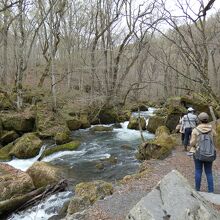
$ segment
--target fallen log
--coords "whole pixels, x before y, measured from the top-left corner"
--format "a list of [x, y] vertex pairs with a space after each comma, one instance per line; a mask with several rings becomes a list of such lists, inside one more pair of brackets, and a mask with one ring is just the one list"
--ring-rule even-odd
[[4, 215], [8, 215], [12, 213], [13, 212], [17, 212], [25, 209], [31, 206], [35, 205], [39, 203], [45, 198], [55, 193], [65, 191], [67, 187], [67, 180], [61, 180], [59, 183], [45, 187], [40, 187], [42, 188], [37, 189], [26, 194], [21, 196], [17, 196], [16, 198], [13, 198], [6, 200], [0, 202], [0, 217], [2, 217]]

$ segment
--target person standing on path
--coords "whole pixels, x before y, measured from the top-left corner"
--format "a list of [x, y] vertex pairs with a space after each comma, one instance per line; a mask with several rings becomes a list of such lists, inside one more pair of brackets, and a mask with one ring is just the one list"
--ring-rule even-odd
[[182, 127], [184, 130], [184, 140], [183, 142], [184, 146], [184, 150], [187, 151], [187, 147], [189, 144], [190, 139], [193, 127], [194, 128], [195, 128], [198, 122], [198, 118], [194, 113], [194, 109], [191, 107], [190, 107], [186, 110], [188, 111], [186, 115], [183, 116], [182, 121]]
[[195, 154], [199, 147], [199, 144], [201, 144], [201, 136], [199, 139], [199, 135], [203, 134], [207, 134], [210, 135], [211, 144], [215, 144], [212, 146], [216, 146], [216, 132], [208, 122], [209, 117], [207, 113], [203, 112], [198, 115], [198, 118], [201, 123], [197, 127], [193, 129], [191, 138], [190, 143], [191, 148], [190, 151], [193, 155], [195, 167], [195, 190], [200, 191], [202, 173], [203, 171], [203, 166], [205, 171], [208, 185], [208, 192], [214, 192], [213, 176], [212, 171], [212, 167], [213, 161], [209, 160], [211, 161], [204, 161], [197, 159]]

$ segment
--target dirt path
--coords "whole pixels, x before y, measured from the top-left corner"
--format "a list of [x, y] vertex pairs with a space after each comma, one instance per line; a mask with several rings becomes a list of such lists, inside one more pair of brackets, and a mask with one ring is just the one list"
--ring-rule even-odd
[[[89, 215], [88, 219], [93, 220], [124, 220], [130, 209], [157, 184], [160, 179], [169, 172], [174, 169], [178, 170], [181, 174], [187, 178], [194, 188], [194, 165], [192, 157], [187, 156], [185, 152], [182, 151], [182, 147], [177, 147], [172, 153], [169, 157], [164, 160], [155, 160], [145, 161], [143, 165], [150, 171], [139, 179], [133, 180], [129, 180], [127, 183], [117, 187], [115, 193], [107, 198], [96, 203], [89, 211]], [[215, 193], [220, 193], [220, 152], [218, 152], [217, 158], [213, 166], [215, 186]], [[207, 186], [205, 176], [203, 172], [202, 187], [202, 191], [206, 191]]]

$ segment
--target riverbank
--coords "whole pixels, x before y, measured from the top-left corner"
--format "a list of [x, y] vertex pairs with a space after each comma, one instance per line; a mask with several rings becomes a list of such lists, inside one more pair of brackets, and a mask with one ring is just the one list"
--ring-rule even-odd
[[[88, 210], [88, 214], [85, 219], [96, 220], [124, 220], [130, 209], [144, 196], [168, 173], [172, 170], [175, 169], [179, 171], [190, 182], [191, 186], [194, 186], [194, 166], [192, 157], [187, 156], [185, 152], [182, 151], [182, 147], [178, 146], [172, 152], [170, 156], [163, 160], [151, 160], [143, 162], [142, 166], [146, 168], [148, 171], [138, 179], [130, 179], [126, 181], [126, 177], [123, 185], [117, 187], [113, 195], [99, 201]], [[220, 193], [220, 182], [218, 181], [220, 176], [220, 153], [218, 150], [217, 155], [218, 155], [213, 167], [215, 186], [215, 193]], [[202, 185], [202, 191], [206, 191], [206, 182], [205, 175], [203, 172]]]

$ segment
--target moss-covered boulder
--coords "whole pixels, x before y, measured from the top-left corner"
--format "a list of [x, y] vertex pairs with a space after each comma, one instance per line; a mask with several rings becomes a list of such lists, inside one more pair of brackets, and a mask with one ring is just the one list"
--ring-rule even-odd
[[186, 108], [185, 108], [182, 106], [170, 106], [168, 110], [166, 119], [165, 124], [165, 126], [169, 128], [170, 131], [174, 131], [176, 127], [179, 122], [181, 116], [182, 117], [186, 112]]
[[130, 118], [132, 113], [130, 110], [121, 110], [123, 111], [119, 111], [118, 114], [118, 121], [121, 122], [129, 121]]
[[98, 125], [97, 125], [93, 127], [89, 130], [96, 132], [97, 132], [112, 131], [113, 129], [114, 128], [110, 126], [110, 127]]
[[98, 119], [99, 123], [104, 124], [109, 124], [119, 122], [117, 111], [113, 108], [104, 108], [99, 112], [98, 117]]
[[0, 202], [15, 197], [19, 195], [25, 194], [25, 193], [29, 192], [35, 188], [32, 180], [30, 176], [26, 173], [20, 170], [13, 168], [13, 167], [6, 164], [0, 163]]
[[130, 110], [133, 112], [137, 112], [139, 108], [140, 111], [148, 111], [148, 105], [144, 104], [145, 103], [141, 103], [139, 104], [135, 104], [131, 106]]
[[64, 151], [72, 151], [77, 149], [80, 145], [80, 141], [76, 140], [65, 144], [56, 146], [46, 149], [40, 157], [39, 160], [40, 160], [45, 157], [55, 153], [57, 152]]
[[[39, 136], [43, 138], [53, 137], [54, 139], [59, 141], [63, 143], [69, 141], [69, 137], [70, 131], [68, 127], [67, 126], [66, 121], [62, 116], [61, 114], [52, 112], [47, 106], [38, 105], [37, 107], [36, 118], [36, 128]], [[66, 137], [66, 141], [65, 139]]]
[[9, 95], [5, 92], [0, 92], [0, 110], [4, 110], [13, 109], [15, 106], [13, 104], [12, 100], [11, 100]]
[[75, 188], [75, 192], [76, 196], [88, 198], [91, 204], [98, 200], [103, 199], [107, 196], [112, 194], [113, 192], [113, 188], [112, 184], [101, 180], [96, 180], [98, 181], [88, 182], [84, 182], [77, 184]]
[[81, 128], [82, 124], [80, 120], [75, 117], [68, 116], [66, 119], [66, 121], [67, 125], [70, 130], [77, 130]]
[[71, 138], [70, 140], [70, 131], [68, 130], [63, 130], [59, 131], [55, 134], [54, 139], [57, 145], [58, 144], [64, 144], [70, 142]]
[[138, 148], [138, 152], [136, 155], [137, 158], [141, 160], [147, 160], [152, 158], [155, 159], [163, 159], [168, 156], [171, 152], [173, 148], [176, 144], [174, 140], [169, 134], [169, 129], [164, 126], [160, 127], [159, 127], [156, 132], [157, 136], [154, 139], [141, 144]]
[[23, 132], [21, 133], [33, 131], [35, 126], [35, 117], [33, 112], [25, 112], [21, 113], [15, 112], [8, 112], [6, 113], [2, 113], [1, 112], [0, 117], [2, 120], [3, 129], [8, 131], [13, 130], [17, 132]]
[[19, 136], [15, 131], [3, 131], [1, 136], [0, 139], [0, 143], [3, 145], [5, 145], [17, 139]]
[[89, 121], [88, 114], [89, 113], [80, 113], [80, 117], [81, 127], [79, 128], [86, 129], [84, 128], [89, 128], [91, 125]]
[[0, 161], [9, 161], [13, 158], [12, 157], [9, 153], [13, 147], [14, 145], [13, 141], [12, 143], [9, 143], [9, 144], [5, 146], [0, 149]]
[[165, 123], [166, 118], [164, 117], [158, 116], [154, 115], [156, 116], [151, 116], [148, 121], [147, 127], [146, 129], [150, 132], [155, 133], [157, 128], [166, 124]]
[[35, 162], [26, 172], [29, 174], [33, 181], [35, 187], [38, 188], [57, 183], [63, 178], [63, 175], [62, 170], [46, 162], [39, 161], [41, 162]]
[[67, 211], [68, 214], [71, 215], [77, 212], [83, 211], [85, 209], [89, 207], [91, 203], [90, 202], [88, 198], [86, 197], [82, 197], [74, 196], [70, 201]]
[[21, 137], [16, 140], [13, 144], [13, 146], [9, 153], [10, 156], [14, 156], [20, 159], [25, 159], [35, 157], [39, 152], [42, 145], [42, 141], [34, 134], [36, 133], [26, 133]]
[[[132, 129], [139, 130], [139, 119], [135, 117], [131, 117], [129, 121], [129, 123], [127, 127], [128, 129]], [[146, 121], [144, 117], [140, 117], [140, 122], [142, 130], [146, 130]]]

